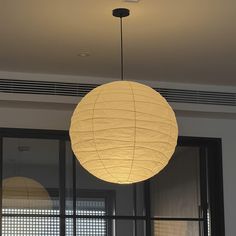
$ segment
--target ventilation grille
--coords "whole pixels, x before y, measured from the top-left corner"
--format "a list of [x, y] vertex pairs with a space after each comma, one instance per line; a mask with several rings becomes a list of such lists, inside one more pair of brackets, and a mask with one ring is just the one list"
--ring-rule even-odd
[[[15, 80], [8, 80], [0, 79], [0, 92], [7, 93], [31, 94], [48, 95], [70, 96], [81, 97], [84, 96], [93, 89], [99, 85], [93, 84], [70, 83], [54, 82], [37, 81]], [[231, 106], [236, 106], [236, 93], [214, 92], [207, 91], [189, 90], [172, 89], [162, 88], [153, 88], [162, 94], [166, 98], [168, 102], [186, 103], [201, 104], [220, 105]]]
[[82, 97], [87, 94], [87, 93], [99, 85], [89, 84], [72, 83], [52, 82], [40, 81], [18, 80], [8, 80], [0, 79], [0, 92], [10, 93], [31, 94], [51, 95], [70, 96], [77, 96]]

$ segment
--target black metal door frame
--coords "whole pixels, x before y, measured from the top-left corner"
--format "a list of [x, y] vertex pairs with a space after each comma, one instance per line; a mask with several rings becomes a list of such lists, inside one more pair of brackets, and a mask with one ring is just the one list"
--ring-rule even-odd
[[[73, 235], [76, 236], [76, 219], [81, 218], [103, 218], [111, 221], [119, 219], [128, 220], [132, 220], [134, 223], [134, 228], [135, 236], [137, 233], [137, 220], [143, 220], [146, 224], [146, 236], [151, 236], [151, 225], [153, 220], [179, 220], [198, 221], [203, 223], [203, 229], [206, 235], [207, 225], [207, 217], [206, 215], [207, 209], [210, 209], [211, 219], [211, 236], [225, 236], [224, 215], [223, 186], [222, 159], [222, 149], [221, 139], [217, 138], [184, 137], [180, 136], [178, 140], [178, 146], [196, 146], [200, 148], [200, 158], [201, 194], [203, 199], [202, 204], [202, 213], [201, 218], [174, 218], [152, 217], [150, 211], [151, 207], [150, 202], [150, 187], [149, 181], [145, 181], [144, 186], [144, 193], [145, 207], [146, 211], [144, 216], [137, 216], [135, 207], [133, 216], [120, 216], [116, 215], [94, 216], [77, 216], [75, 212], [76, 208], [76, 164], [74, 156], [73, 158], [72, 166], [73, 182], [73, 210], [74, 212], [72, 216], [65, 216], [65, 180], [66, 176], [65, 159], [65, 142], [69, 140], [68, 131], [45, 130], [29, 129], [0, 128], [0, 180], [2, 183], [2, 170], [3, 162], [2, 149], [3, 137], [46, 139], [54, 139], [59, 141], [59, 184], [60, 216], [51, 215], [55, 217], [60, 217], [60, 235], [65, 236], [65, 218], [73, 218], [74, 226], [73, 231]], [[0, 206], [2, 210], [2, 185], [0, 185]], [[2, 224], [2, 211], [0, 211], [0, 234], [1, 236]], [[134, 196], [134, 206], [136, 206], [136, 196]], [[134, 194], [136, 191], [136, 185], [134, 185]], [[209, 204], [205, 201], [208, 197]], [[204, 177], [208, 182], [204, 181]], [[208, 192], [206, 189], [208, 186]]]

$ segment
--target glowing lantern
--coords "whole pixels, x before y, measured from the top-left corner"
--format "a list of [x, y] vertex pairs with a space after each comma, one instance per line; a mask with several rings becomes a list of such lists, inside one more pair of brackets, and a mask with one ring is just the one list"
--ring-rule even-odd
[[117, 81], [99, 86], [86, 95], [81, 101], [76, 108], [71, 119], [70, 134], [73, 151], [82, 166], [93, 175], [103, 180], [114, 183], [125, 184], [137, 182], [145, 180], [153, 176], [162, 170], [168, 163], [175, 149], [177, 141], [178, 131], [175, 115], [172, 109], [165, 99], [157, 92], [149, 87], [139, 83], [127, 81]]

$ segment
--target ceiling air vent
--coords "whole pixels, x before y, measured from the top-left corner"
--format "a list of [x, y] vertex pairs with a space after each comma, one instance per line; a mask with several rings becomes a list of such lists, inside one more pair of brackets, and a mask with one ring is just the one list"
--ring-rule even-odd
[[[93, 84], [71, 83], [40, 81], [18, 80], [14, 80], [0, 79], [0, 92], [5, 93], [31, 94], [46, 95], [69, 96], [82, 97], [99, 85]], [[201, 104], [215, 105], [236, 106], [236, 93], [216, 92], [209, 91], [189, 90], [174, 89], [164, 88], [153, 88], [162, 94], [166, 98], [168, 102], [184, 103]]]

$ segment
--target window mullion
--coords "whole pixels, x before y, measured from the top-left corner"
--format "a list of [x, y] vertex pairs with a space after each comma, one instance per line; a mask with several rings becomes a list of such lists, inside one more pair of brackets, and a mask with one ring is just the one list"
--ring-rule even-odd
[[65, 149], [66, 151], [65, 144], [65, 140], [60, 140], [59, 143], [59, 190], [60, 208], [60, 234], [61, 236], [65, 236], [65, 189], [66, 181], [65, 183], [66, 170], [65, 165], [66, 167], [65, 156], [66, 154]]

